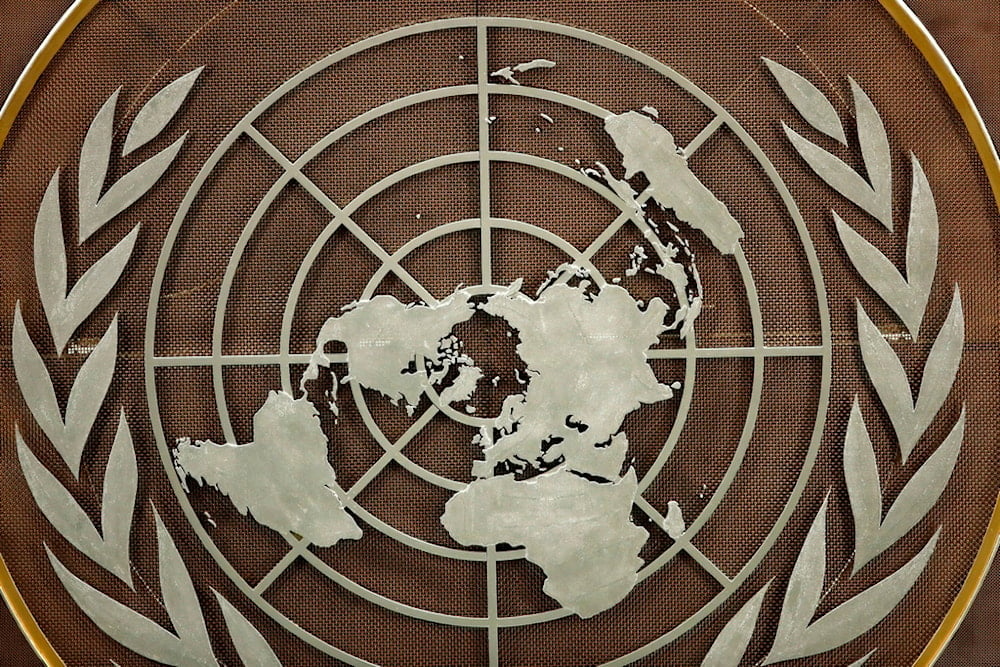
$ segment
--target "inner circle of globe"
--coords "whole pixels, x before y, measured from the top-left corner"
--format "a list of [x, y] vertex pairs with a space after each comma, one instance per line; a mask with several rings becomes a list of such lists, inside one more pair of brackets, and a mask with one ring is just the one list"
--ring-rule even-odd
[[[520, 342], [519, 332], [504, 318], [487, 313], [483, 308], [488, 300], [486, 294], [473, 297], [476, 308], [471, 318], [456, 325], [442, 347], [450, 362], [447, 370], [432, 359], [423, 358], [423, 365], [430, 376], [438, 376], [440, 381], [428, 385], [427, 393], [431, 402], [446, 415], [460, 422], [469, 423], [469, 417], [484, 422], [498, 417], [508, 396], [523, 392], [530, 379], [527, 366], [518, 354], [517, 347]], [[477, 367], [483, 375], [470, 390], [467, 385], [469, 375], [462, 369]]]
[[[459, 286], [442, 298], [425, 291], [425, 299], [410, 301], [380, 291], [380, 279], [375, 275], [359, 299], [325, 321], [316, 339], [316, 349], [300, 386], [314, 402], [313, 383], [325, 376], [332, 379], [324, 393], [335, 413], [341, 384], [350, 383], [355, 403], [367, 403], [375, 392], [418, 421], [437, 413], [479, 429], [470, 441], [477, 452], [467, 464], [473, 481], [459, 485], [439, 521], [461, 546], [524, 545], [552, 576], [546, 590], [567, 608], [585, 618], [608, 608], [624, 597], [637, 580], [638, 555], [649, 534], [629, 519], [640, 486], [625, 420], [638, 409], [673, 399], [682, 383], [656, 376], [648, 355], [671, 330], [691, 347], [703, 292], [691, 251], [679, 233], [658, 236], [656, 223], [646, 218], [633, 224], [652, 231], [624, 257], [618, 275], [603, 276], [578, 252], [569, 253], [569, 261], [543, 271], [547, 276], [536, 286], [519, 277], [506, 285]], [[538, 551], [536, 516], [541, 512], [543, 530], [573, 540], [614, 542], [584, 566], [565, 572], [557, 565], [565, 555], [560, 549]], [[308, 402], [286, 398], [268, 412], [283, 420], [295, 409], [300, 432], [309, 432]], [[403, 449], [388, 442], [366, 406], [366, 424], [386, 450]], [[419, 247], [447, 235], [439, 227], [425, 239], [414, 239], [407, 248]], [[337, 367], [326, 348], [332, 343], [346, 350]], [[343, 525], [341, 536], [356, 539], [351, 525]], [[530, 224], [505, 222], [530, 233]], [[582, 585], [593, 578], [603, 583], [595, 587]], [[630, 288], [651, 295], [641, 299]], [[420, 407], [429, 398], [433, 409]]]

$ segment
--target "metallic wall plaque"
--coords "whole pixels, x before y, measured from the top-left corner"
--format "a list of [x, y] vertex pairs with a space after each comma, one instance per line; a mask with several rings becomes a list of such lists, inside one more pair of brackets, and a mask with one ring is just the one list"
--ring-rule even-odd
[[649, 665], [930, 665], [966, 610], [1000, 538], [996, 508], [997, 244], [1000, 162], [961, 86], [913, 16], [896, 0], [840, 2], [177, 2], [76, 2], [33, 60], [0, 114], [0, 208], [6, 216], [1, 317], [10, 334], [4, 390], [2, 589], [43, 658], [54, 664]]

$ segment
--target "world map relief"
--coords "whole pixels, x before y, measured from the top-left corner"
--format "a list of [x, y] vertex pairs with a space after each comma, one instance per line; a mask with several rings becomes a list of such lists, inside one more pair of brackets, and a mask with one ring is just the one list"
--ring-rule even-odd
[[[254, 442], [241, 445], [180, 438], [174, 455], [178, 473], [219, 489], [242, 512], [278, 532], [293, 533], [321, 548], [363, 535], [342, 498], [326, 453], [337, 446], [336, 428], [325, 434], [309, 392], [310, 382], [327, 372], [333, 385], [320, 402], [337, 414], [337, 387], [349, 382], [377, 392], [411, 416], [425, 395], [440, 408], [470, 400], [487, 380], [454, 329], [478, 313], [503, 320], [518, 335], [517, 354], [525, 370], [524, 390], [506, 396], [497, 415], [484, 418], [474, 441], [482, 457], [469, 462], [472, 482], [449, 499], [439, 520], [454, 540], [470, 548], [503, 545], [525, 548], [525, 557], [545, 572], [544, 592], [580, 617], [590, 617], [619, 603], [637, 583], [647, 531], [631, 522], [638, 489], [637, 471], [628, 462], [629, 441], [623, 426], [626, 417], [641, 406], [671, 399], [681, 383], [660, 383], [649, 364], [648, 353], [668, 330], [689, 337], [702, 305], [702, 287], [689, 247], [672, 224], [673, 239], [644, 213], [654, 203], [705, 235], [720, 253], [733, 254], [743, 234], [739, 224], [687, 167], [686, 157], [667, 129], [647, 115], [630, 112], [605, 119], [605, 129], [622, 155], [625, 179], [616, 179], [605, 165], [581, 170], [603, 182], [640, 221], [645, 243], [635, 247], [626, 276], [642, 271], [662, 279], [676, 303], [673, 308], [658, 296], [644, 302], [633, 297], [617, 278], [609, 282], [572, 263], [557, 267], [534, 295], [525, 293], [522, 281], [477, 293], [462, 287], [436, 303], [406, 303], [384, 294], [354, 303], [320, 327], [310, 365], [302, 377], [300, 398], [273, 390], [253, 419]], [[347, 373], [338, 379], [324, 350], [334, 340], [346, 346]], [[641, 173], [648, 182], [648, 199], [641, 199], [629, 180]]]

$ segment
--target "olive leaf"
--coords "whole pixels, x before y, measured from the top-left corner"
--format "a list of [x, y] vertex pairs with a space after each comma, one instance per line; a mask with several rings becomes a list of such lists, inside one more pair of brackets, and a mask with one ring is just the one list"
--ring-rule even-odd
[[825, 499], [811, 526], [794, 567], [786, 590], [774, 643], [762, 665], [811, 656], [839, 647], [872, 629], [892, 611], [912, 588], [917, 579], [924, 570], [936, 546], [940, 530], [929, 540], [917, 555], [895, 572], [812, 622], [820, 601], [826, 568], [826, 515], [828, 499]]
[[702, 667], [734, 667], [738, 666], [745, 653], [754, 632], [764, 599], [771, 582], [769, 582], [748, 601], [743, 606], [726, 625], [717, 637], [702, 663]]
[[[116, 106], [121, 90], [119, 87], [106, 101], [94, 118], [85, 137], [81, 152], [79, 168], [79, 243], [86, 241], [90, 236], [148, 192], [162, 176], [175, 159], [187, 136], [187, 132], [166, 148], [133, 169], [108, 188], [107, 192], [101, 195], [107, 176], [111, 156]], [[157, 136], [178, 112], [203, 68], [198, 68], [167, 85], [146, 103], [134, 120], [126, 140], [123, 155], [127, 155]]]
[[849, 78], [855, 105], [855, 111], [858, 137], [864, 164], [872, 190], [876, 195], [875, 210], [869, 212], [885, 226], [889, 231], [893, 230], [891, 150], [885, 127], [880, 115], [869, 97], [853, 78]]
[[36, 282], [57, 353], [61, 355], [70, 338], [82, 322], [91, 315], [119, 280], [133, 252], [139, 229], [138, 225], [113, 248], [90, 267], [67, 293], [67, 261], [59, 200], [59, 173], [58, 169], [50, 180], [37, 215], [34, 236], [34, 262]]
[[912, 397], [907, 373], [898, 357], [859, 303], [857, 307], [858, 336], [865, 368], [897, 435], [902, 459], [905, 463], [920, 438], [932, 422], [950, 393], [956, 378], [964, 346], [964, 316], [960, 292], [956, 286], [949, 312], [928, 356], [916, 401]]
[[170, 632], [149, 619], [94, 588], [70, 572], [47, 546], [48, 557], [59, 579], [75, 602], [87, 616], [115, 641], [149, 659], [169, 665], [216, 665], [200, 605], [189, 574], [171, 537], [154, 508], [157, 530], [159, 570], [163, 602], [174, 630]]
[[852, 575], [890, 547], [917, 525], [939, 499], [952, 475], [963, 442], [966, 418], [964, 407], [958, 420], [946, 439], [918, 470], [902, 489], [883, 520], [881, 486], [874, 450], [856, 398], [846, 431], [844, 459], [845, 476], [855, 525], [855, 541], [856, 547]]
[[267, 642], [257, 629], [227, 600], [217, 592], [213, 590], [224, 617], [229, 634], [241, 660], [248, 667], [281, 667], [281, 663]]
[[917, 338], [930, 295], [937, 264], [938, 244], [938, 218], [934, 198], [922, 166], [915, 156], [911, 156], [913, 175], [910, 218], [907, 233], [906, 260], [906, 279], [885, 255], [843, 221], [837, 213], [833, 213], [837, 230], [843, 246], [859, 274], [900, 318], [913, 338]]
[[866, 664], [877, 651], [877, 649], [874, 649], [864, 656], [856, 661], [847, 666], [849, 667], [861, 667]]
[[61, 482], [45, 468], [24, 442], [19, 429], [15, 427], [15, 435], [18, 457], [30, 491], [39, 508], [56, 530], [76, 548], [131, 587], [133, 583], [130, 569], [129, 544], [137, 484], [137, 471], [131, 436], [123, 412], [110, 457], [104, 483], [104, 503], [102, 509], [103, 538], [85, 512]]
[[80, 464], [85, 445], [110, 386], [114, 372], [117, 349], [117, 316], [83, 364], [73, 384], [67, 403], [65, 421], [62, 415], [47, 367], [39, 354], [28, 333], [18, 303], [15, 307], [12, 346], [15, 375], [22, 394], [34, 418], [75, 477], [79, 477]]
[[180, 77], [157, 92], [143, 107], [135, 117], [128, 133], [123, 149], [122, 156], [127, 155], [144, 145], [160, 134], [179, 111], [204, 68], [202, 66]]
[[[871, 100], [852, 78], [850, 82], [854, 99], [859, 143], [867, 179], [839, 158], [805, 138], [786, 124], [782, 123], [785, 134], [795, 149], [817, 175], [847, 199], [877, 219], [889, 230], [893, 230], [891, 151], [884, 125]], [[772, 73], [801, 115], [813, 126], [839, 140], [841, 133], [829, 118], [832, 108], [828, 100], [824, 103], [817, 101], [823, 95], [810, 83], [807, 87], [792, 80], [779, 69], [771, 68]]]
[[[102, 496], [102, 512], [101, 521], [104, 540], [110, 551], [114, 551], [118, 563], [129, 564], [130, 539], [138, 486], [138, 472], [133, 440], [123, 408], [119, 417], [119, 424], [106, 467], [104, 477]], [[127, 584], [131, 581], [130, 575]]]
[[847, 140], [843, 126], [836, 110], [825, 95], [809, 81], [797, 73], [774, 61], [767, 58], [762, 58], [788, 99], [805, 121], [817, 130], [847, 146]]

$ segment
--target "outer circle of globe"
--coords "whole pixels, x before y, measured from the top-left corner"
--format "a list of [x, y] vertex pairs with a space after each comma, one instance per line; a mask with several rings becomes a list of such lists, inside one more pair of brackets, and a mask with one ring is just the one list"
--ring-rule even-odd
[[[742, 248], [734, 254], [744, 285], [753, 322], [753, 345], [742, 348], [698, 349], [691, 335], [684, 347], [666, 350], [661, 358], [684, 360], [682, 412], [690, 410], [698, 359], [745, 357], [753, 367], [747, 420], [729, 463], [699, 514], [690, 518], [683, 536], [639, 570], [639, 582], [655, 574], [681, 552], [686, 552], [720, 579], [721, 591], [711, 601], [661, 636], [631, 654], [626, 662], [651, 653], [687, 631], [721, 604], [753, 570], [770, 549], [798, 501], [818, 449], [830, 378], [830, 330], [825, 305], [819, 297], [822, 328], [822, 344], [800, 350], [766, 345], [755, 284]], [[593, 189], [595, 184], [572, 168], [562, 168], [529, 155], [491, 155], [487, 144], [471, 154], [446, 156], [409, 167], [386, 178], [341, 209], [305, 178], [302, 169], [328, 146], [370, 121], [420, 102], [458, 94], [537, 96], [564, 103], [598, 116], [607, 112], [587, 102], [536, 89], [500, 90], [481, 81], [467, 90], [432, 90], [385, 105], [345, 124], [294, 161], [288, 159], [255, 128], [253, 122], [301, 83], [350, 56], [393, 39], [431, 33], [437, 29], [475, 29], [481, 41], [492, 26], [512, 27], [569, 37], [617, 52], [671, 80], [711, 109], [716, 118], [694, 142], [699, 144], [725, 125], [760, 164], [785, 204], [809, 262], [816, 293], [822, 293], [822, 278], [805, 226], [785, 186], [761, 149], [727, 112], [679, 74], [636, 51], [608, 39], [568, 27], [527, 20], [455, 19], [412, 26], [367, 39], [330, 56], [284, 83], [239, 123], [206, 163], [176, 217], [164, 245], [151, 294], [146, 350], [147, 391], [155, 435], [180, 505], [205, 547], [244, 593], [285, 628], [334, 657], [354, 663], [359, 660], [303, 628], [301, 624], [263, 598], [263, 592], [282, 572], [277, 567], [259, 581], [251, 582], [233, 566], [205, 528], [175, 474], [170, 444], [179, 434], [165, 432], [160, 416], [156, 372], [175, 363], [156, 356], [156, 320], [161, 288], [177, 238], [187, 221], [193, 201], [219, 162], [241, 136], [257, 142], [285, 171], [262, 201], [233, 250], [214, 319], [213, 351], [206, 363], [212, 368], [216, 405], [227, 441], [235, 442], [226, 401], [224, 368], [228, 363], [220, 348], [228, 298], [241, 258], [265, 212], [285, 185], [295, 179], [323, 203], [333, 207], [334, 221], [317, 238], [303, 265], [320, 254], [329, 239], [367, 199], [403, 180], [441, 166], [465, 162], [487, 164], [492, 160], [512, 160], [546, 169]], [[761, 400], [765, 360], [774, 357], [791, 357], [799, 353], [819, 359], [823, 369], [815, 428], [803, 463], [787, 496], [787, 504], [753, 552], [735, 572], [723, 572], [704, 558], [692, 541], [710, 520], [736, 478], [749, 446]], [[433, 622], [488, 629], [546, 622], [569, 615], [567, 608], [512, 616], [500, 616], [493, 605], [486, 616], [467, 616], [418, 608], [370, 590], [340, 574], [292, 536], [286, 536], [291, 550], [278, 566], [289, 567], [297, 558], [306, 560], [338, 585], [388, 610]], [[493, 576], [491, 596], [496, 599], [496, 563], [524, 557], [523, 551], [466, 550], [443, 547], [406, 534], [362, 508], [348, 489], [338, 489], [348, 508], [368, 524], [405, 545], [433, 555], [484, 563]], [[278, 355], [249, 355], [239, 364], [272, 364], [280, 369], [282, 387], [290, 393], [293, 387], [292, 367], [307, 357], [290, 349], [296, 307], [305, 277], [298, 277], [289, 287]], [[664, 518], [640, 496], [655, 484], [684, 425], [683, 418], [676, 423], [671, 438], [638, 483], [639, 501], [662, 522]], [[382, 252], [382, 266], [368, 284], [374, 291], [377, 279], [397, 269], [401, 258]], [[439, 477], [438, 482], [454, 492], [465, 485]], [[399, 448], [397, 443], [388, 443], [387, 460], [401, 460], [389, 450]], [[491, 280], [482, 289], [495, 290]], [[196, 365], [184, 360], [178, 365]]]

